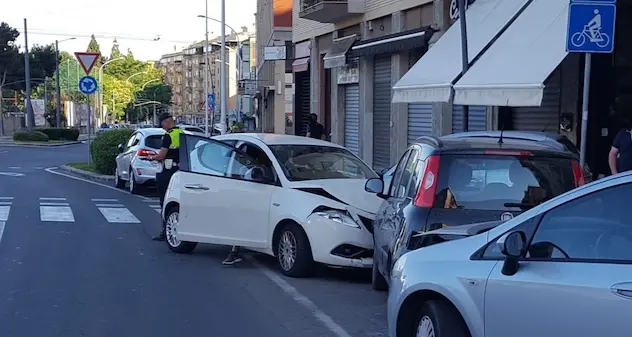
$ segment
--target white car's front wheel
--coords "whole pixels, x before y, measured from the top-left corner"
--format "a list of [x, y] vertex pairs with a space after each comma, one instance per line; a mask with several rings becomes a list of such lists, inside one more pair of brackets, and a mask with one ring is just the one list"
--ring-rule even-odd
[[307, 275], [313, 263], [313, 259], [309, 242], [307, 236], [301, 227], [296, 224], [286, 224], [281, 230], [276, 243], [276, 255], [279, 266], [283, 274], [290, 277], [303, 277]]
[[166, 215], [164, 223], [164, 227], [165, 237], [167, 243], [171, 251], [181, 254], [188, 254], [192, 252], [198, 243], [182, 241], [177, 238], [177, 234], [179, 221], [179, 207], [175, 206], [168, 209]]
[[420, 337], [469, 337], [470, 333], [462, 317], [456, 308], [452, 304], [445, 300], [430, 300], [423, 303], [416, 312], [412, 313], [413, 317], [409, 326], [409, 331], [405, 331], [401, 336]]

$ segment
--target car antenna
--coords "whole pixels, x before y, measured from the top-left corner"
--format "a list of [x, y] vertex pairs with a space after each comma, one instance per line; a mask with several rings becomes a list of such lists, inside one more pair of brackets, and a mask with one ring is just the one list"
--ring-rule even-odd
[[541, 132], [546, 132], [550, 123], [547, 123]]
[[504, 125], [505, 123], [503, 122], [505, 121], [501, 122], [501, 129], [500, 136], [498, 142], [498, 144], [503, 144], [503, 139]]

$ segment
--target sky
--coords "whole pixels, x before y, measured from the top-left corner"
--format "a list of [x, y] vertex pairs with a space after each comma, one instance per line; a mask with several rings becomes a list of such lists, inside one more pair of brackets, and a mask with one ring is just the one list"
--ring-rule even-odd
[[[86, 51], [91, 34], [95, 34], [103, 55], [109, 56], [114, 38], [117, 39], [120, 49], [124, 54], [129, 47], [136, 58], [144, 61], [157, 60], [164, 54], [179, 51], [185, 46], [204, 39], [205, 29], [205, 20], [196, 16], [205, 13], [205, 0], [111, 0], [101, 1], [59, 0], [5, 0], [12, 3], [8, 6], [1, 6], [0, 19], [23, 33], [25, 17], [27, 20], [29, 45], [38, 44], [48, 44], [74, 37], [77, 39], [59, 43], [59, 49], [72, 54], [77, 51]], [[226, 0], [226, 24], [239, 31], [241, 26], [253, 27], [255, 20], [256, 0]], [[220, 0], [208, 0], [208, 16], [220, 20]], [[221, 24], [209, 20], [209, 38], [220, 35]], [[24, 46], [24, 34], [19, 36], [19, 44]], [[226, 34], [231, 33], [227, 27]], [[159, 41], [152, 41], [158, 37]]]

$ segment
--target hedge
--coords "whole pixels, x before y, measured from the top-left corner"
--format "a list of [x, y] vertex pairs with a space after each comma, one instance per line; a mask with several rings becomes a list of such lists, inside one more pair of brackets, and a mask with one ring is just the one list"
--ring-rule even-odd
[[47, 142], [49, 141], [49, 137], [44, 133], [39, 131], [19, 131], [14, 133], [13, 138], [14, 141], [35, 142]]
[[102, 174], [111, 175], [114, 173], [116, 165], [115, 163], [115, 159], [118, 154], [118, 145], [126, 143], [134, 132], [134, 130], [128, 129], [114, 129], [100, 134], [91, 142], [90, 151], [95, 168]]
[[79, 129], [75, 128], [55, 128], [52, 127], [48, 128], [38, 128], [34, 131], [39, 131], [46, 134], [50, 140], [58, 140], [77, 141], [79, 137]]

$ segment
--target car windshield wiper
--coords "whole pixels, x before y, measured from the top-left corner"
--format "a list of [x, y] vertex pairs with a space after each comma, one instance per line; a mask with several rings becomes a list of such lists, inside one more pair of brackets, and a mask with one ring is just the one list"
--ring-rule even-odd
[[520, 203], [515, 203], [507, 202], [509, 203], [504, 203], [504, 207], [515, 207], [523, 209], [529, 209], [533, 208], [537, 206], [536, 204]]

